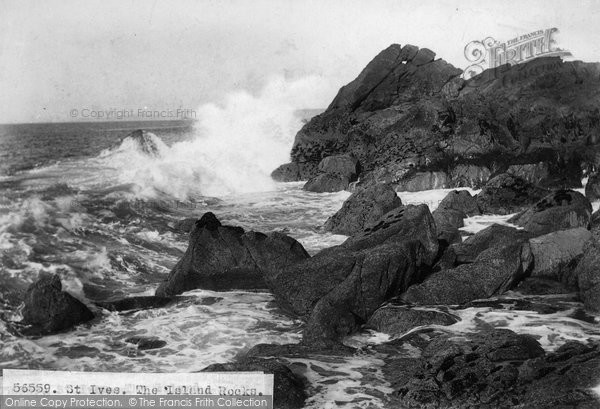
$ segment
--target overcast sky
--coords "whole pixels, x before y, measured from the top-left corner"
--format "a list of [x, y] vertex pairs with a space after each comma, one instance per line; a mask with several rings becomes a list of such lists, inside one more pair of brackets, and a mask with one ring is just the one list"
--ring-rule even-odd
[[217, 102], [235, 88], [258, 93], [268, 79], [279, 75], [291, 80], [316, 75], [323, 81], [309, 108], [326, 107], [341, 86], [354, 78], [373, 56], [392, 43], [411, 44], [432, 49], [440, 57], [461, 68], [468, 66], [462, 51], [469, 41], [491, 36], [502, 41], [526, 33], [551, 27], [559, 28], [558, 45], [571, 51], [576, 59], [600, 62], [600, 1], [589, 0], [439, 1], [350, 1], [286, 1], [282, 0], [196, 1], [0, 1], [0, 123], [54, 121], [69, 121], [71, 109], [194, 109], [206, 102]]

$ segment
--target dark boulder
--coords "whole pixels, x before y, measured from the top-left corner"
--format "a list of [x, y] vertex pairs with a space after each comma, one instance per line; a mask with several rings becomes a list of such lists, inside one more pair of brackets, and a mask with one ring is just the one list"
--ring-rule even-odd
[[600, 243], [595, 239], [591, 239], [586, 245], [584, 249], [584, 254], [574, 270], [573, 275], [577, 280], [577, 284], [579, 291], [579, 296], [588, 310], [596, 313], [600, 312], [600, 274], [598, 274], [598, 269], [600, 265]]
[[590, 201], [595, 201], [600, 199], [600, 176], [598, 173], [594, 173], [589, 176], [587, 183], [585, 187], [585, 194], [586, 198]]
[[589, 201], [581, 194], [572, 190], [559, 190], [546, 196], [531, 207], [512, 217], [509, 222], [515, 224], [536, 235], [540, 235], [559, 230], [570, 229], [580, 227], [589, 228], [591, 221], [592, 207]]
[[285, 271], [273, 271], [267, 280], [280, 306], [292, 313], [302, 316], [309, 316], [304, 340], [311, 340], [317, 343], [336, 339], [358, 328], [386, 300], [404, 291], [409, 285], [422, 279], [423, 270], [432, 264], [438, 250], [437, 236], [433, 219], [426, 205], [402, 207], [391, 211], [378, 222], [346, 240], [342, 245], [323, 250], [311, 258], [292, 265]]
[[224, 363], [212, 364], [201, 371], [204, 372], [260, 372], [274, 375], [274, 384], [273, 407], [280, 409], [296, 409], [303, 408], [307, 397], [306, 389], [308, 382], [304, 377], [291, 371], [289, 367], [274, 359], [265, 359], [252, 357], [244, 358], [232, 363]]
[[424, 348], [419, 358], [408, 358], [402, 355], [388, 357], [382, 371], [394, 390], [391, 406], [407, 408], [445, 408], [532, 408], [549, 409], [570, 407], [583, 409], [597, 407], [600, 402], [593, 390], [600, 381], [600, 347], [596, 344], [585, 345], [577, 342], [571, 342], [562, 346], [555, 352], [546, 354], [537, 341], [529, 335], [520, 335], [508, 330], [494, 329], [475, 334], [466, 334], [466, 338], [441, 334]]
[[419, 326], [436, 325], [446, 326], [451, 325], [459, 321], [458, 317], [443, 311], [426, 308], [410, 307], [391, 304], [386, 304], [376, 310], [367, 322], [366, 327], [367, 328], [388, 334], [394, 337], [398, 337]]
[[277, 232], [266, 234], [255, 232], [245, 232], [242, 228], [221, 225], [220, 221], [211, 213], [206, 213], [196, 223], [190, 235], [189, 246], [184, 255], [172, 270], [165, 282], [162, 283], [156, 291], [157, 296], [167, 297], [198, 288], [214, 290], [249, 289], [263, 289], [267, 287], [264, 278], [265, 272], [270, 269], [283, 270], [290, 265], [309, 257], [303, 247], [293, 238]]
[[592, 235], [589, 230], [580, 227], [575, 229], [563, 230], [536, 237], [529, 240], [530, 246], [534, 260], [534, 265], [530, 275], [533, 277], [544, 277], [554, 279], [562, 282], [568, 286], [576, 286], [576, 280], [571, 276], [574, 269], [584, 252], [584, 248], [587, 242], [591, 241]]
[[179, 232], [186, 233], [190, 233], [192, 230], [195, 224], [198, 219], [196, 218], [185, 218], [174, 223], [173, 228], [175, 230]]
[[123, 139], [122, 143], [130, 141], [133, 142], [140, 151], [147, 155], [156, 157], [160, 155], [160, 146], [161, 142], [155, 134], [140, 129], [132, 132]]
[[452, 269], [442, 270], [434, 273], [426, 279], [423, 283], [411, 286], [400, 298], [405, 302], [416, 305], [439, 304], [447, 305], [454, 304], [462, 304], [473, 300], [486, 298], [503, 293], [513, 288], [524, 278], [532, 263], [532, 256], [528, 245], [518, 242], [499, 247], [492, 247], [480, 253], [472, 263], [460, 265]]
[[442, 269], [449, 269], [464, 264], [473, 263], [482, 252], [488, 249], [496, 247], [501, 247], [516, 243], [525, 243], [531, 236], [531, 234], [522, 230], [518, 230], [513, 227], [498, 224], [494, 224], [469, 237], [462, 242], [451, 246], [445, 251], [438, 263]]
[[477, 200], [466, 190], [454, 190], [447, 195], [438, 205], [437, 210], [448, 209], [460, 211], [469, 217], [482, 214], [477, 204]]
[[518, 212], [528, 208], [549, 193], [544, 189], [540, 188], [518, 177], [507, 174], [501, 174], [488, 181], [476, 197], [477, 204], [482, 213], [504, 215]]
[[309, 179], [303, 187], [304, 190], [317, 193], [328, 193], [341, 191], [346, 190], [349, 186], [351, 180], [347, 177], [342, 175], [336, 174], [324, 173], [319, 174], [319, 175]]
[[451, 209], [443, 209], [437, 208], [432, 214], [435, 222], [438, 235], [438, 241], [446, 247], [451, 244], [460, 243], [462, 239], [459, 229], [464, 226], [463, 220], [467, 217], [466, 214], [459, 210]]
[[287, 182], [306, 181], [318, 175], [318, 162], [294, 162], [281, 165], [270, 174], [273, 180], [280, 182]]
[[372, 224], [380, 219], [383, 215], [396, 208], [402, 206], [402, 202], [392, 187], [385, 184], [378, 184], [359, 189], [352, 194], [344, 203], [341, 209], [328, 219], [324, 226], [325, 230], [338, 234], [350, 235], [355, 234], [361, 231], [368, 225]]
[[53, 274], [51, 275], [40, 275], [40, 278], [27, 289], [24, 300], [24, 306], [22, 312], [23, 320], [19, 323], [29, 326], [22, 332], [28, 335], [41, 335], [59, 332], [93, 319], [94, 315], [83, 303], [68, 293], [63, 291], [61, 281], [58, 275]]

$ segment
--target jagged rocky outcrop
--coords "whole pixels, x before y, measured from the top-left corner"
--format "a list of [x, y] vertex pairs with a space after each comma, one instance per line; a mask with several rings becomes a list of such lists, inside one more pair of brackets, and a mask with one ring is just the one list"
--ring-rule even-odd
[[490, 177], [505, 172], [545, 187], [579, 187], [583, 167], [596, 167], [600, 129], [600, 65], [595, 63], [565, 62], [558, 57], [543, 57], [515, 66], [503, 66], [488, 70], [469, 80], [462, 80], [460, 70], [441, 59], [436, 59], [432, 51], [409, 45], [393, 44], [378, 54], [353, 81], [342, 87], [325, 112], [313, 118], [297, 133], [291, 152], [292, 162], [275, 173], [297, 176], [297, 180], [307, 180], [322, 159], [334, 155], [352, 155], [358, 159], [362, 167], [361, 181], [397, 183], [412, 189], [445, 184], [452, 186], [479, 186]]
[[266, 278], [278, 304], [287, 311], [305, 318], [308, 322], [304, 332], [304, 342], [313, 345], [324, 345], [337, 342], [344, 336], [357, 330], [383, 302], [403, 292], [412, 284], [422, 280], [433, 263], [438, 252], [437, 232], [433, 219], [426, 205], [412, 206], [396, 208], [383, 216], [378, 222], [367, 227], [361, 232], [350, 237], [343, 244], [323, 250], [310, 258], [299, 262], [283, 270], [272, 270]]
[[267, 234], [256, 232], [246, 232], [241, 227], [223, 226], [213, 213], [207, 212], [196, 222], [190, 235], [188, 250], [173, 269], [166, 280], [156, 289], [156, 296], [167, 297], [198, 288], [216, 290], [247, 289], [267, 289], [264, 276], [266, 271], [273, 269], [283, 271], [290, 265], [309, 257], [307, 252], [295, 239], [278, 232]]
[[401, 200], [391, 186], [386, 184], [376, 184], [376, 185], [359, 188], [343, 203], [342, 208], [328, 219], [324, 226], [325, 230], [338, 234], [351, 235], [361, 232], [369, 225], [374, 223], [391, 210], [402, 206]]

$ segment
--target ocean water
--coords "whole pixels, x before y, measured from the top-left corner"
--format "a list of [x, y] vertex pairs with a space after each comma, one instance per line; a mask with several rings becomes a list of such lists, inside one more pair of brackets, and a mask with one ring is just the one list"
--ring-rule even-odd
[[[198, 123], [97, 123], [14, 125], [0, 127], [0, 368], [31, 368], [65, 370], [171, 372], [197, 371], [212, 363], [229, 361], [258, 343], [299, 343], [303, 323], [280, 312], [268, 292], [216, 292], [197, 290], [185, 293], [178, 302], [163, 308], [121, 313], [100, 310], [97, 319], [68, 332], [40, 338], [19, 338], [7, 331], [6, 322], [20, 319], [20, 293], [43, 272], [59, 273], [65, 289], [87, 304], [126, 296], [151, 294], [186, 250], [188, 236], [172, 228], [175, 222], [188, 217], [200, 217], [205, 211], [213, 211], [224, 223], [264, 232], [283, 231], [300, 241], [311, 254], [344, 241], [346, 237], [324, 232], [321, 227], [327, 218], [340, 208], [350, 193], [316, 194], [302, 191], [302, 183], [275, 183], [267, 176], [274, 167], [286, 161], [292, 139], [301, 122], [291, 111], [272, 117], [251, 109], [242, 124], [223, 121], [233, 113], [225, 108], [208, 107]], [[348, 337], [347, 344], [361, 347], [354, 357], [311, 356], [290, 360], [290, 364], [310, 379], [312, 395], [307, 407], [383, 407], [390, 389], [381, 372], [384, 356], [370, 350], [370, 346], [390, 339], [383, 334], [368, 331]], [[598, 317], [582, 314], [581, 305], [570, 296], [533, 297], [530, 301], [562, 305], [563, 311], [546, 315], [522, 310], [512, 300], [524, 297], [511, 292], [499, 298], [505, 309], [487, 306], [450, 310], [463, 320], [443, 330], [459, 334], [491, 326], [535, 335], [549, 352], [569, 340], [600, 339]], [[159, 151], [157, 156], [146, 155], [134, 141], [123, 137], [139, 127], [151, 131]], [[427, 203], [432, 211], [448, 191], [440, 190], [415, 193], [399, 192], [404, 203]], [[505, 223], [509, 216], [483, 216], [466, 219], [465, 236], [496, 222]], [[150, 336], [166, 341], [165, 348], [141, 351], [124, 340], [132, 336]]]

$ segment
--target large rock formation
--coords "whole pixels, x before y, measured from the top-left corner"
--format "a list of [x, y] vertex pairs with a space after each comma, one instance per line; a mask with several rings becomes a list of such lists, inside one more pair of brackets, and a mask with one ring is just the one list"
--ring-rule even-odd
[[491, 214], [499, 214], [503, 215], [515, 213], [526, 209], [548, 194], [547, 191], [536, 186], [519, 177], [508, 174], [500, 174], [487, 182], [477, 196], [476, 199], [478, 206], [482, 213]]
[[449, 177], [451, 186], [477, 185], [486, 182], [490, 175], [506, 172], [546, 187], [579, 187], [583, 167], [596, 166], [600, 126], [600, 63], [564, 62], [558, 57], [544, 57], [514, 66], [508, 65], [489, 70], [469, 80], [460, 79], [461, 71], [435, 56], [433, 52], [413, 46], [393, 44], [378, 54], [353, 81], [342, 87], [325, 112], [313, 118], [297, 133], [290, 155], [299, 179], [309, 179], [310, 174], [303, 175], [301, 168], [314, 169], [323, 158], [334, 155], [351, 154], [360, 161], [362, 169], [361, 180], [400, 183], [408, 182], [411, 187], [431, 185], [429, 177], [418, 176], [426, 183], [410, 183], [414, 174], [435, 175], [427, 172], [442, 172]]
[[297, 263], [284, 270], [272, 270], [266, 279], [280, 306], [292, 313], [307, 318], [308, 322], [304, 335], [304, 340], [315, 345], [333, 342], [359, 328], [383, 302], [405, 291], [411, 284], [421, 281], [437, 255], [438, 245], [435, 224], [426, 205], [401, 207], [386, 214], [376, 223], [348, 239], [341, 245], [323, 250], [311, 258]]
[[367, 226], [377, 221], [385, 214], [392, 210], [401, 206], [402, 202], [394, 190], [389, 185], [383, 184], [376, 184], [376, 185], [360, 188], [355, 191], [344, 203], [341, 209], [327, 220], [324, 227], [327, 230], [337, 234], [352, 235], [360, 232]]
[[41, 335], [54, 333], [68, 329], [76, 325], [92, 320], [95, 316], [83, 303], [68, 293], [63, 291], [61, 281], [58, 275], [42, 275], [38, 280], [29, 287], [25, 295], [24, 302], [24, 306], [22, 311], [23, 319], [20, 323], [27, 326], [22, 332], [28, 335]]
[[267, 287], [264, 278], [265, 272], [272, 269], [283, 271], [289, 266], [309, 257], [303, 247], [291, 237], [275, 232], [268, 235], [256, 232], [246, 232], [240, 227], [225, 226], [211, 213], [206, 213], [196, 223], [190, 235], [189, 244], [187, 251], [171, 272], [165, 282], [162, 283], [156, 291], [157, 296], [169, 296], [179, 294], [189, 290], [200, 288], [214, 290], [249, 289], [263, 289]]

